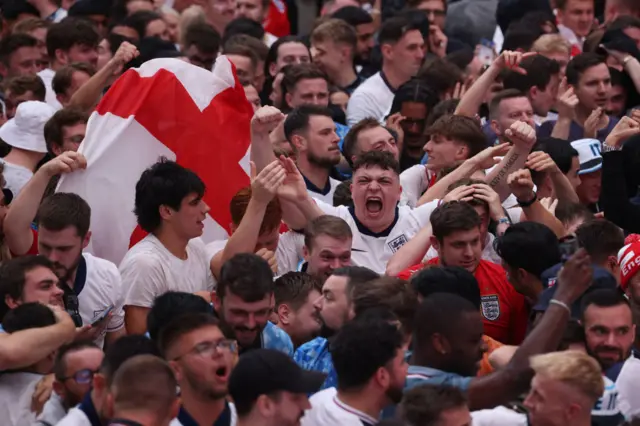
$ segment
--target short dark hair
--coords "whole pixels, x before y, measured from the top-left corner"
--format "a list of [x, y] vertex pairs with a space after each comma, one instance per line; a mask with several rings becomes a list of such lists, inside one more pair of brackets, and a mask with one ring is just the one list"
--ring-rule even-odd
[[526, 74], [513, 71], [508, 72], [503, 79], [503, 84], [505, 89], [515, 89], [520, 91], [526, 93], [533, 87], [537, 88], [544, 91], [550, 83], [552, 76], [560, 74], [560, 67], [559, 63], [540, 54], [535, 55], [535, 56], [524, 58], [520, 64], [520, 67], [526, 70]]
[[624, 233], [617, 225], [605, 219], [597, 219], [583, 223], [576, 230], [576, 236], [580, 246], [586, 250], [594, 263], [604, 263], [609, 256], [617, 257], [617, 254], [624, 245]]
[[235, 255], [224, 263], [220, 272], [220, 276], [216, 291], [219, 298], [223, 300], [228, 291], [232, 293], [248, 303], [260, 301], [274, 292], [273, 274], [267, 262], [259, 256], [249, 253], [241, 253]]
[[440, 101], [438, 94], [437, 94], [427, 82], [421, 79], [413, 78], [400, 86], [394, 94], [393, 102], [389, 113], [390, 115], [401, 111], [402, 105], [408, 102], [419, 103], [425, 105], [428, 115], [432, 110]]
[[191, 293], [173, 291], [169, 291], [155, 298], [152, 306], [147, 316], [147, 330], [151, 339], [157, 341], [161, 329], [176, 318], [186, 314], [194, 313], [213, 314], [213, 310], [210, 304], [201, 297]]
[[441, 96], [448, 91], [454, 88], [456, 84], [463, 81], [464, 73], [460, 68], [448, 60], [443, 58], [439, 58], [430, 63], [426, 63], [422, 68], [418, 74], [418, 78], [423, 80]]
[[309, 222], [304, 233], [305, 235], [304, 244], [310, 252], [314, 239], [321, 235], [327, 235], [335, 239], [344, 240], [352, 238], [353, 236], [351, 229], [347, 223], [342, 219], [336, 216], [330, 215], [321, 215]]
[[327, 76], [316, 64], [308, 63], [304, 63], [302, 64], [295, 64], [290, 66], [283, 70], [282, 86], [286, 94], [287, 93], [291, 93], [299, 82], [303, 80], [314, 79], [323, 79], [328, 82], [329, 81]]
[[236, 34], [228, 39], [224, 44], [222, 50], [224, 54], [229, 50], [235, 49], [237, 47], [243, 47], [252, 50], [260, 61], [266, 61], [269, 51], [269, 49], [262, 41], [250, 36], [246, 34]]
[[90, 227], [91, 209], [87, 202], [78, 195], [74, 193], [61, 193], [59, 192], [46, 197], [39, 206], [37, 214], [38, 222], [39, 226], [52, 231], [60, 231], [70, 226], [75, 227], [79, 237], [84, 238], [87, 234]]
[[584, 204], [577, 202], [572, 202], [560, 200], [556, 208], [555, 214], [557, 219], [561, 221], [563, 225], [567, 226], [571, 222], [578, 219], [582, 219], [586, 222], [594, 219], [594, 214]]
[[540, 140], [538, 143], [540, 150], [547, 153], [556, 164], [563, 174], [567, 174], [570, 170], [572, 165], [572, 161], [574, 157], [578, 157], [578, 152], [572, 147], [570, 142], [566, 140], [554, 138], [546, 138]]
[[237, 34], [247, 34], [259, 40], [263, 40], [265, 33], [264, 28], [261, 23], [257, 22], [252, 19], [244, 17], [238, 17], [229, 22], [225, 27], [222, 38], [222, 44], [224, 45], [228, 39]]
[[489, 146], [486, 136], [479, 125], [477, 121], [469, 117], [458, 115], [445, 115], [437, 120], [428, 130], [429, 136], [440, 136], [463, 144], [469, 149], [469, 158], [474, 156]]
[[477, 281], [473, 274], [465, 269], [460, 267], [450, 266], [431, 266], [423, 269], [412, 276], [410, 282], [411, 286], [415, 289], [417, 293], [426, 298], [436, 293], [453, 293], [467, 300], [479, 309], [481, 305], [481, 299], [479, 286]]
[[52, 81], [52, 87], [56, 95], [65, 94], [71, 86], [73, 82], [73, 74], [76, 72], [83, 72], [92, 77], [95, 73], [95, 69], [89, 64], [79, 62], [75, 62], [63, 67], [56, 72]]
[[158, 347], [163, 358], [167, 359], [168, 353], [181, 337], [187, 334], [200, 329], [213, 326], [220, 328], [219, 320], [213, 315], [201, 313], [188, 313], [174, 318], [160, 330], [157, 342]]
[[25, 47], [37, 47], [37, 40], [29, 34], [13, 34], [9, 35], [0, 41], [0, 61], [6, 65], [8, 65], [11, 56], [19, 49]]
[[[631, 27], [636, 28], [640, 28], [640, 18], [635, 16], [627, 15], [622, 15], [617, 17], [614, 21], [610, 23], [606, 30], [610, 31], [623, 30]], [[635, 1], [631, 0], [629, 7], [634, 7], [636, 11], [640, 13], [640, 6]]]
[[101, 350], [93, 341], [81, 340], [79, 341], [75, 341], [61, 346], [58, 350], [55, 357], [53, 371], [54, 376], [59, 381], [63, 381], [66, 376], [67, 365], [66, 360], [66, 356], [70, 353], [86, 349], [96, 349]]
[[427, 126], [431, 126], [440, 118], [446, 115], [453, 115], [459, 104], [461, 100], [457, 99], [449, 99], [441, 101], [431, 110], [426, 122]]
[[[246, 57], [250, 59], [251, 64], [253, 68], [257, 71], [258, 64], [260, 60], [259, 56], [253, 48], [247, 45], [239, 43], [231, 43], [227, 42], [223, 48], [223, 55], [237, 55]], [[237, 35], [232, 38], [233, 39], [237, 38], [240, 35]], [[252, 39], [251, 37], [247, 36], [248, 38]]]
[[46, 88], [41, 78], [37, 75], [21, 75], [9, 79], [3, 83], [3, 88], [5, 92], [11, 92], [16, 95], [22, 95], [29, 91], [31, 91], [38, 100], [44, 103], [46, 96]]
[[148, 24], [154, 21], [162, 20], [162, 16], [155, 12], [146, 10], [142, 10], [134, 13], [129, 16], [125, 19], [126, 24], [125, 25], [134, 29], [138, 34], [140, 39], [147, 37], [146, 32]]
[[329, 350], [338, 379], [337, 388], [341, 390], [350, 390], [359, 389], [366, 385], [379, 368], [383, 368], [396, 357], [398, 350], [402, 347], [403, 337], [396, 326], [384, 320], [374, 318], [366, 320], [355, 319], [345, 324], [330, 343]]
[[13, 333], [24, 330], [50, 326], [56, 324], [56, 319], [53, 311], [46, 306], [36, 302], [31, 303], [25, 303], [20, 305], [6, 313], [2, 320], [2, 327], [5, 333]]
[[63, 128], [81, 123], [87, 124], [88, 120], [88, 115], [84, 110], [74, 107], [68, 107], [57, 111], [46, 123], [44, 129], [44, 136], [49, 153], [54, 145], [62, 149], [63, 143]]
[[301, 106], [294, 108], [287, 116], [284, 122], [284, 130], [286, 139], [290, 142], [293, 135], [298, 134], [307, 130], [312, 116], [323, 116], [332, 118], [331, 110], [325, 107], [314, 105], [301, 105]]
[[384, 170], [390, 170], [397, 174], [398, 174], [399, 166], [398, 162], [391, 153], [379, 151], [368, 151], [357, 157], [352, 168], [354, 174], [361, 168], [378, 167]]
[[295, 312], [305, 304], [310, 293], [314, 290], [321, 292], [322, 285], [318, 279], [311, 275], [304, 272], [298, 272], [290, 271], [277, 278], [274, 283], [275, 309], [282, 304], [288, 304]]
[[527, 96], [522, 92], [518, 90], [514, 89], [507, 89], [496, 93], [492, 99], [489, 104], [489, 114], [491, 119], [495, 119], [499, 114], [499, 109], [502, 102], [508, 99], [521, 98], [526, 98]]
[[517, 23], [514, 25], [511, 24], [504, 35], [504, 42], [502, 48], [502, 52], [509, 50], [515, 51], [520, 50], [525, 51], [529, 51], [537, 39], [544, 34], [541, 28], [533, 28]]
[[[353, 164], [351, 158], [356, 152], [358, 138], [361, 132], [367, 130], [381, 127], [386, 129], [386, 127], [382, 126], [379, 121], [371, 117], [367, 117], [359, 121], [350, 128], [345, 136], [342, 151], [345, 158], [349, 164]], [[391, 137], [392, 135], [390, 131]]]
[[369, 13], [368, 13], [360, 7], [354, 6], [344, 6], [333, 13], [332, 18], [340, 19], [346, 22], [355, 28], [360, 25], [365, 24], [372, 23], [373, 19]]
[[462, 297], [452, 293], [435, 293], [426, 298], [418, 308], [415, 319], [414, 346], [416, 351], [425, 347], [431, 344], [431, 338], [433, 334], [438, 333], [448, 337], [458, 333], [459, 329], [459, 322], [465, 314], [478, 312], [478, 308], [470, 301]]
[[75, 17], [67, 17], [61, 21], [52, 25], [49, 29], [47, 33], [46, 43], [48, 55], [52, 59], [56, 57], [56, 50], [60, 49], [66, 52], [75, 45], [84, 45], [96, 48], [100, 40], [99, 35], [91, 22], [83, 18]]
[[180, 210], [182, 201], [190, 194], [195, 193], [200, 198], [204, 196], [205, 190], [205, 183], [192, 171], [175, 162], [162, 158], [158, 162], [143, 172], [136, 185], [135, 204], [134, 212], [137, 218], [138, 225], [147, 232], [154, 232], [161, 226], [162, 220], [159, 210], [161, 206], [165, 205], [176, 211]]
[[421, 31], [421, 28], [419, 24], [401, 16], [397, 16], [388, 19], [383, 22], [378, 33], [378, 41], [379, 45], [388, 44], [394, 44], [398, 42], [411, 30]]
[[400, 322], [404, 333], [409, 336], [413, 331], [414, 318], [418, 303], [416, 294], [411, 286], [404, 280], [394, 277], [384, 276], [372, 281], [366, 286], [362, 286], [354, 289], [352, 295], [354, 314], [358, 316], [371, 309], [385, 308], [393, 312]]
[[598, 307], [604, 308], [613, 307], [621, 305], [627, 305], [630, 309], [630, 302], [620, 290], [616, 288], [600, 288], [589, 291], [582, 297], [581, 306], [582, 318], [581, 318], [583, 325], [585, 320], [585, 313], [588, 307], [592, 305]]
[[494, 248], [497, 254], [511, 267], [517, 269], [522, 269], [539, 278], [544, 271], [559, 263], [561, 259], [559, 244], [557, 237], [547, 226], [534, 222], [522, 222], [517, 224], [510, 226], [502, 236], [494, 240]]
[[125, 361], [138, 355], [147, 355], [160, 356], [160, 353], [155, 342], [142, 335], [128, 335], [120, 338], [108, 346], [105, 352], [105, 355], [100, 368], [100, 372], [105, 376], [108, 386], [111, 386], [115, 374], [118, 369]]
[[346, 292], [348, 300], [351, 302], [353, 290], [357, 287], [368, 285], [372, 281], [377, 279], [381, 276], [373, 271], [365, 267], [357, 266], [348, 266], [346, 267], [342, 267], [334, 270], [331, 275], [334, 276], [345, 277], [348, 281]]
[[278, 59], [280, 46], [287, 43], [298, 43], [304, 46], [308, 49], [308, 47], [301, 38], [293, 35], [289, 35], [282, 37], [278, 38], [269, 48], [268, 54], [265, 63], [265, 75], [269, 75], [269, 68], [272, 63], [276, 63]]
[[577, 85], [583, 73], [587, 71], [588, 69], [605, 63], [605, 58], [595, 53], [581, 53], [571, 59], [567, 66], [566, 73], [567, 82], [572, 85]]
[[466, 407], [467, 401], [465, 395], [459, 388], [450, 386], [440, 385], [424, 384], [405, 391], [400, 407], [401, 418], [413, 425], [435, 425], [440, 422], [442, 413], [452, 409]]
[[481, 226], [481, 218], [472, 206], [465, 202], [451, 201], [438, 206], [432, 213], [430, 217], [434, 237], [441, 242], [448, 236], [455, 232], [472, 230]]
[[0, 319], [2, 319], [10, 309], [6, 304], [6, 300], [7, 296], [14, 300], [18, 300], [22, 297], [26, 280], [26, 274], [37, 268], [42, 267], [55, 271], [53, 264], [46, 257], [39, 255], [29, 255], [19, 257], [3, 262], [0, 266]]
[[192, 45], [195, 45], [201, 52], [209, 54], [217, 53], [220, 49], [222, 40], [220, 35], [213, 26], [204, 22], [195, 22], [188, 26], [184, 38], [184, 47], [187, 48]]

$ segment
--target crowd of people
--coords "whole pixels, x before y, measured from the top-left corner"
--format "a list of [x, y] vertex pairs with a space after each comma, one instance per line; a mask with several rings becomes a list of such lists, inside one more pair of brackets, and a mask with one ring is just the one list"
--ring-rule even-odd
[[[0, 0], [0, 362], [0, 424], [8, 426], [295, 426], [372, 425], [403, 426], [611, 426], [640, 424], [640, 113], [640, 58], [640, 0], [241, 0]], [[55, 190], [61, 177], [90, 169], [82, 150], [90, 115], [120, 75], [153, 59], [173, 58], [213, 72], [220, 54], [227, 57], [254, 113], [250, 123], [250, 183], [221, 206], [208, 206], [203, 199], [206, 189], [229, 182], [210, 182], [176, 161], [160, 158], [135, 179], [135, 216], [143, 237], [119, 260], [100, 258], [91, 248], [92, 206], [78, 194]], [[210, 207], [230, 211], [229, 239], [208, 241], [202, 233]]]

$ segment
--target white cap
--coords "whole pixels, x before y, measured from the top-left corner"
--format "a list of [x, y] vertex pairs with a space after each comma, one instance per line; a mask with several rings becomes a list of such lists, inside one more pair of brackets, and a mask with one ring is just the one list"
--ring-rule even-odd
[[10, 146], [28, 151], [43, 153], [47, 153], [47, 148], [44, 136], [44, 127], [46, 123], [54, 114], [56, 110], [44, 102], [34, 101], [28, 101], [20, 104], [17, 108], [15, 117], [0, 127], [0, 138]]
[[571, 142], [571, 146], [577, 151], [579, 155], [580, 169], [577, 175], [588, 174], [600, 170], [602, 166], [601, 143], [598, 139], [581, 139]]

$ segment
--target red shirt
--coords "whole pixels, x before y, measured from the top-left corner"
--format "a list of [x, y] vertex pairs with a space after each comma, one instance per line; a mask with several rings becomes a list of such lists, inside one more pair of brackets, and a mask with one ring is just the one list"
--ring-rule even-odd
[[[512, 345], [518, 345], [523, 341], [527, 331], [529, 314], [524, 296], [516, 292], [507, 279], [506, 273], [501, 266], [485, 260], [481, 260], [474, 274], [480, 288], [481, 302], [481, 313], [483, 318], [485, 334], [502, 343]], [[439, 265], [439, 259], [435, 258], [424, 264], [415, 265], [400, 273], [398, 278], [408, 279], [416, 272], [422, 269], [426, 265]]]
[[288, 18], [286, 5], [284, 0], [271, 0], [267, 16], [263, 24], [265, 31], [277, 37], [283, 37], [290, 34], [290, 24]]
[[[38, 253], [38, 233], [35, 229], [31, 228], [33, 239], [31, 247], [29, 248], [27, 252], [20, 256], [33, 255], [37, 255]], [[11, 256], [14, 258], [17, 257], [21, 257], [11, 252]]]

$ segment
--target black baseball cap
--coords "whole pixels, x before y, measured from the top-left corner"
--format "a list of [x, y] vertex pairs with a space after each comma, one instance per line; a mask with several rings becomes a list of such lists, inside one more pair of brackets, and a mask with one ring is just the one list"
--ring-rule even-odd
[[229, 393], [236, 404], [244, 404], [249, 405], [257, 400], [260, 395], [283, 391], [294, 393], [309, 394], [317, 392], [325, 381], [326, 375], [318, 372], [305, 370], [299, 366], [287, 355], [278, 351], [267, 349], [255, 349], [242, 355], [232, 372], [229, 381]]

